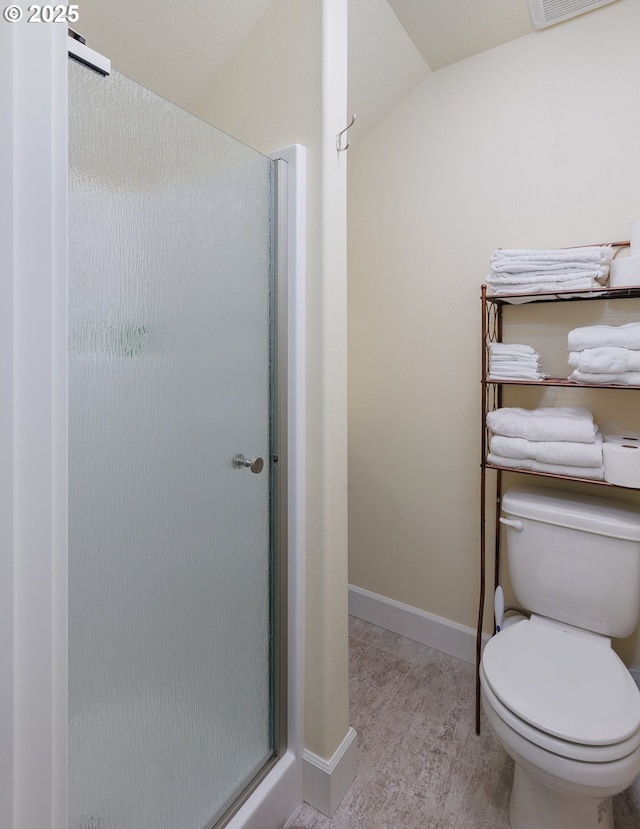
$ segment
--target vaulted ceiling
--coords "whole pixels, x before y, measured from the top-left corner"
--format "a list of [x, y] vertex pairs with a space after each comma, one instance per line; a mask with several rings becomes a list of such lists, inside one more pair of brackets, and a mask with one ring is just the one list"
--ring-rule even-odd
[[[349, 111], [358, 113], [358, 128], [350, 134], [354, 141], [363, 136], [397, 103], [432, 71], [531, 32], [527, 0], [349, 0]], [[114, 67], [188, 109], [195, 110], [219, 72], [223, 69], [269, 7], [270, 0], [137, 0], [83, 0], [78, 30], [85, 36], [88, 44], [111, 59]]]

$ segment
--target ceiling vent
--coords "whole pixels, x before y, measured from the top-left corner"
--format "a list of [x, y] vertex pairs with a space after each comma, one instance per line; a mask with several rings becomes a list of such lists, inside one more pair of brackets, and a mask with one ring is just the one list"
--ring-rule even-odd
[[608, 4], [616, 0], [528, 0], [532, 22], [535, 29], [541, 29]]

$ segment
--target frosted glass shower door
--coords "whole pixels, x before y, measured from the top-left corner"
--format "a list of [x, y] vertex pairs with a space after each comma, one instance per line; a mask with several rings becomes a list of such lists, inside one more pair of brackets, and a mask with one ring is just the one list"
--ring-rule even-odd
[[274, 178], [271, 161], [117, 73], [105, 78], [70, 60], [69, 241], [70, 258], [69, 519], [69, 801], [71, 829], [202, 829], [213, 825], [275, 754], [274, 740], [272, 490], [276, 472], [272, 399]]

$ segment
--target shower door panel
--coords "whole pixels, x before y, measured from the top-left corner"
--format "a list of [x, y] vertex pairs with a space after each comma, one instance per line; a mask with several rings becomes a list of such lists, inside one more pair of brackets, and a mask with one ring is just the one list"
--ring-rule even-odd
[[[69, 246], [70, 252], [69, 524], [69, 805], [71, 829], [203, 829], [213, 824], [274, 755], [272, 544], [273, 426], [272, 398], [274, 177], [271, 161], [116, 72], [105, 79], [70, 60]], [[260, 473], [232, 462], [237, 455], [265, 459]]]

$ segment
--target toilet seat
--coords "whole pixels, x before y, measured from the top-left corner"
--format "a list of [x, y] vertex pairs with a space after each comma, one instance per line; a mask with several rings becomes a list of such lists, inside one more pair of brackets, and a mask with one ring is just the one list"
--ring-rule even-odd
[[626, 741], [608, 746], [590, 746], [561, 740], [546, 733], [534, 727], [518, 717], [499, 700], [490, 688], [481, 665], [480, 670], [480, 678], [483, 696], [485, 701], [493, 710], [498, 718], [503, 721], [506, 726], [525, 740], [547, 752], [570, 761], [578, 761], [582, 764], [611, 764], [615, 761], [619, 761], [627, 757], [640, 747], [640, 730]]
[[606, 761], [627, 755], [640, 744], [640, 693], [630, 674], [606, 638], [535, 616], [530, 620], [513, 625], [491, 639], [485, 648], [481, 668], [481, 676], [489, 700], [505, 721], [526, 738], [555, 753], [592, 762]]

